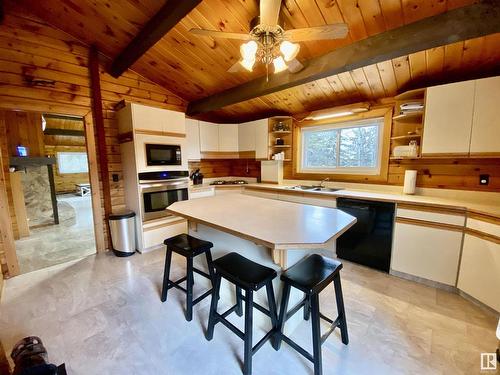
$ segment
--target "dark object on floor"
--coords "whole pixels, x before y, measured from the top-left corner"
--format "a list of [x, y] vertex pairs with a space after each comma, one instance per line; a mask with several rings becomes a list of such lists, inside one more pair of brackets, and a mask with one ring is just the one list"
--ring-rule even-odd
[[[224, 325], [244, 341], [243, 375], [252, 375], [252, 357], [268, 340], [273, 339], [274, 334], [277, 323], [277, 310], [272, 281], [277, 275], [276, 271], [272, 269], [254, 262], [238, 254], [233, 252], [216, 259], [213, 263], [215, 270], [215, 283], [213, 290], [206, 338], [210, 341], [213, 337], [215, 325], [220, 322]], [[217, 311], [217, 307], [219, 298], [221, 281], [222, 277], [236, 286], [236, 305], [220, 315]], [[252, 346], [253, 320], [253, 309], [254, 307], [264, 314], [270, 317], [272, 325], [272, 329], [254, 346]], [[239, 316], [243, 316], [242, 302], [245, 301], [245, 328], [243, 332], [225, 318], [234, 311]], [[269, 310], [253, 301], [253, 293], [265, 286], [266, 288]], [[242, 288], [246, 292], [243, 298]]]
[[[342, 341], [346, 346], [349, 342], [340, 276], [343, 263], [315, 254], [299, 262], [281, 274], [281, 279], [284, 283], [283, 293], [274, 348], [278, 351], [283, 340], [294, 349], [314, 364], [314, 375], [322, 375], [322, 359], [321, 346], [336, 328], [340, 328]], [[283, 333], [285, 322], [303, 306], [304, 308], [304, 319], [308, 321], [311, 316], [312, 324], [313, 350], [313, 356]], [[338, 316], [334, 321], [319, 312], [319, 293], [333, 282], [334, 285]], [[291, 287], [298, 289], [305, 294], [305, 298], [289, 311], [288, 304]], [[330, 323], [330, 328], [325, 334], [321, 335], [320, 324], [320, 318]]]
[[66, 369], [64, 364], [58, 366], [48, 363], [48, 353], [40, 338], [35, 336], [28, 336], [17, 342], [12, 351], [11, 356], [15, 364], [14, 372], [13, 375], [67, 375]]
[[[163, 242], [167, 247], [165, 262], [164, 274], [161, 301], [164, 302], [167, 300], [167, 294], [169, 289], [174, 287], [186, 293], [186, 311], [185, 316], [187, 321], [192, 321], [192, 312], [193, 306], [208, 296], [212, 293], [212, 288], [194, 300], [193, 297], [194, 272], [211, 280], [212, 286], [214, 278], [211, 253], [212, 243], [191, 236], [186, 234], [181, 234], [167, 239]], [[176, 281], [172, 281], [169, 279], [172, 251], [186, 258], [187, 265], [186, 270], [186, 276]], [[192, 262], [195, 256], [205, 253], [209, 274], [206, 273], [194, 267]], [[184, 281], [186, 281], [186, 288], [179, 286]]]

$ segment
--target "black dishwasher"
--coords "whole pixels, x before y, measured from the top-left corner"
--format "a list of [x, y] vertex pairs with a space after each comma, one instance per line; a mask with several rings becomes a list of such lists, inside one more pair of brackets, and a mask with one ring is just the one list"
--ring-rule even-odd
[[385, 202], [371, 201], [347, 198], [337, 198], [337, 208], [357, 218], [357, 223], [337, 239], [337, 243], [336, 252], [338, 257], [373, 268], [387, 272], [389, 272], [390, 264], [395, 204]]

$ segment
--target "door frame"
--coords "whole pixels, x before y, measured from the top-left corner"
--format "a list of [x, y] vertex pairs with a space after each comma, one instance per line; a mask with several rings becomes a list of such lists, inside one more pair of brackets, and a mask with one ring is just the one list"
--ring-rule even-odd
[[[91, 187], [91, 192], [92, 210], [96, 253], [98, 253], [106, 251], [104, 236], [104, 232], [103, 209], [101, 203], [101, 193], [100, 189], [98, 168], [96, 144], [95, 139], [94, 125], [91, 110], [84, 115], [71, 113], [62, 113], [57, 110], [58, 114], [69, 115], [82, 118], [84, 125], [87, 155], [89, 167], [89, 180]], [[5, 239], [7, 234], [2, 234], [5, 255], [10, 277], [17, 276], [20, 272], [16, 249], [14, 240], [12, 235], [11, 241]], [[55, 113], [48, 108], [46, 112], [39, 109], [32, 112], [43, 113]], [[12, 222], [9, 215], [8, 223], [10, 224], [10, 233], [12, 234]], [[28, 112], [33, 111], [28, 108], [21, 109]], [[8, 201], [7, 203], [7, 212], [9, 212]], [[4, 111], [12, 110], [5, 108]], [[6, 242], [12, 242], [10, 245]], [[2, 188], [5, 189], [4, 185]]]

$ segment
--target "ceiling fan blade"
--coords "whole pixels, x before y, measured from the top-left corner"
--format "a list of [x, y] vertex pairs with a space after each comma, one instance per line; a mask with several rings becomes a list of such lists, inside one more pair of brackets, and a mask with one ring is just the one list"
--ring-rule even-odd
[[288, 70], [292, 73], [296, 73], [300, 71], [304, 68], [304, 66], [299, 60], [295, 59], [291, 60], [292, 61], [287, 62]]
[[217, 31], [215, 30], [210, 30], [193, 28], [189, 30], [193, 34], [197, 35], [215, 38], [235, 39], [238, 40], [249, 40], [250, 38], [249, 34], [237, 33]]
[[335, 24], [313, 27], [287, 30], [284, 33], [284, 39], [292, 42], [296, 42], [314, 40], [339, 39], [346, 38], [348, 31], [348, 25], [344, 23], [339, 23]]
[[274, 27], [278, 24], [279, 14], [281, 6], [281, 0], [260, 0], [260, 23], [261, 25]]

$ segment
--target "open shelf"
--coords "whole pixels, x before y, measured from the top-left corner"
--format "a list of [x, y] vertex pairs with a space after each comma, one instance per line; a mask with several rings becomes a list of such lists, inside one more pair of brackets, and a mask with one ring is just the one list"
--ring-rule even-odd
[[277, 134], [291, 134], [291, 131], [273, 131], [270, 133]]
[[423, 115], [424, 111], [416, 111], [418, 112], [414, 112], [403, 114], [398, 115], [393, 117], [393, 121], [394, 120], [402, 122], [415, 122], [421, 119]]
[[411, 160], [418, 159], [422, 158], [420, 156], [408, 157], [401, 156], [401, 157], [390, 156], [389, 160]]
[[414, 134], [410, 135], [406, 135], [396, 136], [391, 137], [391, 140], [401, 140], [410, 139], [421, 138], [422, 135], [420, 134]]
[[292, 146], [290, 145], [272, 145], [269, 147], [278, 148], [289, 148]]

